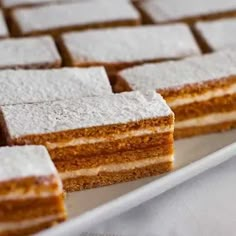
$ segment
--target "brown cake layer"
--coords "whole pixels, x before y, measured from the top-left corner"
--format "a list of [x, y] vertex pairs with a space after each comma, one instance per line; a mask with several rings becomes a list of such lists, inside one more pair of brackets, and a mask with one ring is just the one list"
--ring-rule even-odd
[[174, 150], [173, 146], [169, 143], [160, 147], [156, 147], [154, 146], [151, 148], [140, 149], [129, 151], [117, 152], [109, 154], [98, 155], [94, 155], [85, 157], [75, 157], [69, 161], [68, 160], [62, 161], [55, 161], [55, 164], [59, 172], [71, 171], [81, 169], [88, 169], [98, 167], [102, 165], [129, 163], [133, 161], [149, 159], [149, 158], [158, 157], [162, 158], [161, 157], [173, 154]]
[[54, 196], [38, 198], [22, 199], [4, 201], [0, 201], [0, 223], [15, 222], [21, 221], [24, 220], [30, 220], [35, 218], [42, 217], [50, 215], [56, 215], [65, 212], [64, 205], [64, 199], [63, 195], [59, 196]]
[[73, 31], [79, 31], [91, 29], [108, 28], [112, 27], [131, 26], [136, 26], [141, 24], [141, 22], [139, 19], [121, 20], [106, 22], [92, 23], [84, 25], [77, 25], [73, 26], [56, 28], [52, 29], [45, 30], [33, 31], [29, 33], [23, 33], [21, 29], [15, 18], [14, 18], [12, 13], [10, 12], [9, 14], [11, 19], [10, 22], [10, 29], [13, 36], [32, 36], [49, 34], [56, 38], [57, 37], [63, 33]]
[[52, 149], [51, 151], [49, 148], [49, 153], [54, 161], [59, 160], [67, 160], [75, 157], [83, 157], [95, 155], [103, 155], [112, 153], [116, 152], [133, 150], [145, 148], [150, 147], [162, 148], [162, 145], [167, 145], [167, 144], [171, 145], [173, 142], [173, 133], [165, 133], [159, 134], [157, 133], [155, 134], [139, 136], [135, 137], [135, 136], [123, 139], [119, 139], [114, 141], [108, 141], [99, 143], [79, 145], [61, 148]]
[[[49, 133], [40, 135], [29, 135], [10, 139], [10, 135], [6, 133], [6, 134], [8, 140], [8, 144], [15, 145], [36, 144], [40, 144], [44, 145], [47, 142], [64, 142], [69, 141], [74, 138], [78, 138], [83, 137], [83, 138], [90, 137], [94, 138], [99, 137], [106, 137], [107, 135], [111, 135], [120, 134], [129, 131], [136, 130], [153, 127], [163, 127], [168, 126], [173, 124], [174, 120], [174, 115], [169, 115], [171, 116], [158, 118], [139, 121], [135, 122], [131, 122], [126, 124], [108, 125], [96, 127], [65, 131], [61, 132]], [[7, 132], [5, 122], [3, 117], [0, 113], [0, 122], [4, 128], [5, 132]]]
[[57, 180], [54, 176], [50, 176], [46, 177], [29, 177], [22, 179], [16, 179], [8, 181], [2, 182], [0, 182], [0, 195], [3, 196], [11, 193], [17, 191], [17, 193], [25, 194], [29, 192], [36, 192], [41, 193], [38, 191], [44, 192], [53, 193], [59, 188]]
[[21, 229], [12, 230], [1, 232], [0, 233], [1, 236], [26, 236], [31, 235], [45, 229], [49, 228], [54, 225], [60, 222], [64, 221], [65, 218], [63, 216], [59, 216], [53, 221], [50, 220], [50, 221], [33, 226]]
[[236, 121], [233, 121], [229, 122], [225, 122], [217, 124], [204, 126], [192, 127], [180, 129], [175, 129], [175, 135], [174, 133], [175, 139], [177, 139], [184, 138], [193, 136], [203, 134], [205, 134], [217, 132], [223, 132], [231, 129], [236, 128]]
[[226, 95], [222, 97], [217, 97], [201, 102], [196, 102], [181, 106], [173, 107], [172, 108], [172, 109], [176, 116], [175, 120], [178, 121], [182, 121], [188, 119], [199, 117], [213, 113], [226, 112], [230, 112], [236, 110], [236, 94], [232, 94], [234, 95]]
[[167, 163], [163, 163], [144, 167], [145, 168], [138, 168], [131, 170], [119, 172], [111, 172], [107, 173], [103, 172], [96, 176], [82, 176], [77, 178], [69, 179], [64, 180], [63, 182], [65, 190], [74, 191], [92, 188], [104, 186], [118, 183], [131, 181], [146, 177], [148, 177], [158, 175], [172, 170], [173, 166], [173, 162], [165, 162]]

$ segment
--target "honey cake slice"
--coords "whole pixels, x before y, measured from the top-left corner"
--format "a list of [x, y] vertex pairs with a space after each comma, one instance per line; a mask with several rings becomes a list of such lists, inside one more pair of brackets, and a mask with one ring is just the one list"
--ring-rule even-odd
[[164, 97], [175, 114], [175, 138], [181, 138], [201, 134], [219, 131], [224, 131], [236, 127], [236, 50], [226, 50], [202, 56], [195, 57], [174, 62], [173, 61], [156, 64], [148, 64], [121, 71], [114, 90], [117, 92], [121, 91], [154, 89]]
[[61, 66], [61, 58], [58, 52], [55, 44], [52, 38], [48, 36], [44, 36], [40, 37], [16, 38], [0, 40], [0, 69], [16, 69], [20, 68], [25, 69], [39, 69], [56, 68]]
[[122, 27], [114, 29], [92, 30], [84, 32], [71, 32], [63, 35], [61, 41], [61, 49], [64, 59], [64, 61], [67, 65], [83, 67], [97, 65], [104, 65], [110, 76], [121, 69], [146, 62], [156, 62], [171, 59], [175, 59], [197, 54], [201, 54], [188, 26], [180, 23], [180, 24], [161, 26], [152, 26], [126, 27]]
[[173, 157], [173, 141], [174, 115], [161, 96], [154, 91], [149, 91], [144, 94], [137, 92], [124, 93], [97, 97], [90, 97], [73, 100], [32, 104], [23, 104], [11, 106], [3, 106], [1, 121], [7, 132], [8, 144], [12, 145], [39, 144], [46, 146], [59, 172], [66, 190], [72, 191], [95, 187], [133, 180], [144, 177], [160, 174], [168, 171], [172, 169]]
[[62, 184], [55, 167], [51, 160], [46, 148], [42, 146], [16, 146], [14, 147], [4, 147], [0, 148], [0, 235], [30, 235], [55, 224], [65, 220], [66, 216]]
[[222, 19], [213, 21], [197, 22], [195, 25], [194, 29], [198, 38], [199, 43], [200, 42], [201, 46], [205, 52], [211, 51], [215, 51], [228, 48], [231, 47], [236, 47], [236, 18], [230, 18], [228, 19]]
[[0, 10], [0, 39], [3, 38], [5, 38], [9, 36], [8, 28], [7, 27], [4, 16], [2, 10]]
[[68, 68], [37, 70], [4, 70], [0, 71], [0, 105], [11, 105], [23, 103], [35, 103], [40, 102], [61, 100], [70, 99], [75, 99], [80, 97], [93, 96], [112, 94], [112, 90], [106, 73], [103, 67], [92, 67], [90, 68]]
[[30, 35], [50, 33], [55, 36], [65, 31], [78, 30], [84, 30], [90, 28], [113, 27], [127, 25], [131, 25], [131, 26], [140, 24], [140, 18], [139, 13], [129, 1], [125, 0], [114, 1], [100, 0], [92, 1], [85, 1], [70, 3], [41, 6], [30, 8], [26, 8], [16, 9], [12, 11], [12, 30], [15, 35]]
[[148, 22], [157, 23], [162, 23], [182, 21], [192, 25], [195, 21], [202, 20], [210, 20], [219, 19], [219, 18], [236, 16], [236, 1], [234, 0], [200, 0], [149, 0], [141, 1], [137, 4], [139, 8], [143, 14], [144, 21]]

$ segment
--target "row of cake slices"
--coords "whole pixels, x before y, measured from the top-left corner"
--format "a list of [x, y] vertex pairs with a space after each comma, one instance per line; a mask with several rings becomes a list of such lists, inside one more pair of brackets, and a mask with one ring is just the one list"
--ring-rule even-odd
[[[0, 69], [13, 68], [22, 68], [27, 69], [38, 68], [42, 69], [51, 68], [57, 68], [63, 66], [76, 66], [81, 67], [98, 66], [105, 66], [112, 83], [114, 83], [115, 74], [122, 69], [148, 62], [160, 62], [173, 59], [173, 60], [200, 54], [200, 50], [188, 26], [182, 23], [177, 24], [163, 25], [155, 25], [131, 27], [124, 27], [109, 29], [91, 30], [80, 32], [71, 32], [63, 34], [57, 42], [58, 50], [54, 41], [50, 36], [44, 36], [17, 38], [13, 38], [0, 40]], [[200, 47], [205, 51], [213, 51], [236, 45], [234, 34], [236, 31], [236, 18], [207, 22], [201, 22], [196, 25], [195, 34], [201, 43]]]
[[77, 0], [71, 0], [67, 1], [63, 0], [1, 0], [0, 3], [7, 16], [11, 30], [14, 35], [31, 35], [49, 33], [53, 35], [57, 35], [62, 32], [74, 30], [82, 30], [90, 28], [113, 27], [124, 25], [139, 25], [141, 22], [158, 24], [162, 23], [182, 21], [191, 24], [199, 20], [209, 20], [235, 16], [236, 12], [236, 7], [235, 0], [221, 1], [223, 0], [209, 1], [201, 0], [197, 1], [193, 0], [132, 0], [91, 0], [87, 1]]

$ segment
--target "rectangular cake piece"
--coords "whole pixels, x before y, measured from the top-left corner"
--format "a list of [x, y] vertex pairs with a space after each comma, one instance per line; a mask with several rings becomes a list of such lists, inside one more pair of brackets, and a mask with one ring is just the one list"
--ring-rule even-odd
[[4, 147], [0, 148], [0, 236], [17, 235], [31, 235], [41, 230], [49, 227], [61, 221], [65, 220], [66, 216], [62, 184], [58, 174], [45, 147], [41, 146], [17, 146], [13, 147]]
[[9, 33], [8, 30], [4, 17], [3, 13], [0, 9], [0, 39], [3, 38], [8, 37]]
[[104, 95], [112, 94], [112, 90], [104, 68], [102, 67], [92, 67], [90, 68], [67, 68], [44, 70], [4, 70], [0, 71], [0, 105], [11, 105], [23, 103], [36, 103], [40, 102], [61, 100], [70, 99], [75, 99], [81, 97]]
[[156, 23], [160, 23], [175, 22], [182, 21], [191, 24], [198, 20], [208, 20], [219, 19], [217, 18], [236, 16], [236, 1], [234, 0], [173, 0], [146, 0], [144, 1], [140, 0], [138, 6], [143, 14], [144, 18], [144, 21], [149, 22]]
[[0, 69], [15, 69], [19, 68], [30, 69], [38, 69], [55, 68], [60, 67], [61, 63], [61, 59], [54, 42], [52, 38], [48, 36], [41, 37], [16, 38], [0, 40]]
[[115, 87], [115, 91], [139, 90], [154, 89], [163, 95], [167, 102], [174, 112], [176, 117], [175, 128], [175, 134], [176, 138], [180, 138], [194, 135], [227, 130], [232, 128], [236, 128], [236, 50], [227, 50], [224, 51], [174, 62], [166, 62], [158, 64], [148, 64], [121, 71]]
[[170, 59], [175, 59], [197, 54], [201, 53], [187, 25], [181, 23], [179, 24], [159, 26], [123, 27], [114, 29], [94, 30], [83, 32], [74, 32], [63, 34], [61, 41], [61, 50], [66, 64], [72, 66], [81, 66], [83, 67], [97, 65], [104, 65], [110, 75], [112, 75], [119, 70], [127, 67], [132, 66], [146, 62], [155, 62]]
[[1, 119], [2, 125], [5, 127], [8, 143], [12, 145], [37, 144], [46, 145], [53, 161], [59, 171], [66, 190], [72, 191], [95, 187], [133, 180], [144, 177], [160, 174], [172, 169], [173, 155], [173, 141], [174, 115], [161, 96], [154, 91], [150, 91], [143, 94], [139, 92], [134, 92], [103, 96], [99, 97], [90, 97], [73, 100], [32, 104], [26, 104], [3, 106]]
[[130, 2], [126, 0], [111, 1], [105, 0], [95, 0], [91, 1], [85, 1], [70, 3], [41, 6], [30, 8], [15, 9], [12, 13], [12, 30], [15, 35], [30, 35], [50, 33], [55, 36], [62, 32], [74, 30], [84, 30], [90, 28], [113, 27], [127, 25], [136, 25], [140, 24], [140, 17], [138, 12]]
[[197, 22], [195, 25], [194, 29], [196, 33], [199, 42], [202, 48], [205, 52], [212, 51], [229, 48], [230, 47], [236, 47], [236, 18], [230, 18], [228, 19], [222, 19], [213, 21]]

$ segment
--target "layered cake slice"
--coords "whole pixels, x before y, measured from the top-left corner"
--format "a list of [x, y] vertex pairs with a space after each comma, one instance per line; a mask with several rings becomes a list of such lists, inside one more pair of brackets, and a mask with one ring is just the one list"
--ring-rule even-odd
[[200, 134], [227, 130], [236, 127], [236, 50], [228, 50], [206, 55], [175, 62], [166, 62], [158, 64], [149, 64], [125, 70], [119, 73], [119, 78], [115, 87], [116, 91], [156, 89], [157, 92], [161, 93], [174, 112], [176, 117], [175, 128], [175, 134], [176, 138], [180, 138]]
[[48, 149], [52, 159], [60, 173], [62, 179], [66, 190], [71, 191], [95, 187], [133, 180], [144, 177], [161, 174], [172, 169], [173, 155], [173, 141], [174, 115], [161, 96], [154, 91], [144, 93], [136, 92], [125, 93], [114, 95], [110, 95], [99, 97], [90, 97], [73, 100], [32, 104], [27, 104], [11, 106], [2, 106], [1, 125], [5, 127], [8, 143], [12, 145], [39, 144], [45, 145]]
[[3, 13], [0, 9], [0, 39], [3, 38], [8, 37], [9, 33], [8, 30], [3, 14]]
[[61, 63], [61, 59], [54, 42], [52, 38], [48, 36], [40, 37], [17, 38], [5, 39], [0, 41], [0, 69], [13, 69], [17, 68], [32, 69], [43, 69], [56, 67], [60, 67]]
[[71, 99], [75, 99], [81, 97], [103, 95], [112, 94], [112, 90], [104, 68], [100, 67], [95, 67], [91, 68], [67, 68], [44, 70], [4, 70], [0, 71], [0, 105], [11, 105], [23, 103], [34, 103], [48, 101]]
[[143, 14], [145, 22], [160, 23], [183, 21], [187, 23], [191, 24], [198, 20], [211, 20], [226, 17], [236, 16], [236, 1], [234, 0], [200, 0], [146, 0], [144, 1], [140, 0], [138, 6]]
[[41, 230], [49, 227], [65, 219], [66, 217], [62, 185], [61, 181], [45, 147], [41, 146], [24, 146], [16, 147], [4, 147], [0, 148], [0, 236], [17, 235], [30, 235]]
[[231, 18], [227, 19], [222, 19], [214, 21], [201, 22], [197, 22], [195, 25], [194, 29], [201, 46], [205, 52], [210, 51], [214, 51], [231, 47], [236, 47], [236, 18]]
[[78, 30], [82, 30], [90, 28], [113, 27], [127, 25], [135, 25], [140, 24], [140, 17], [138, 12], [128, 0], [109, 1], [107, 0], [95, 0], [91, 1], [85, 1], [70, 3], [41, 6], [30, 8], [24, 8], [13, 10], [12, 15], [12, 31], [17, 35], [30, 35], [50, 33], [55, 36], [65, 31]]
[[119, 70], [127, 67], [132, 66], [146, 62], [155, 62], [170, 59], [175, 59], [197, 54], [200, 54], [199, 49], [193, 37], [189, 28], [184, 24], [173, 24], [175, 25], [157, 26], [123, 27], [114, 29], [94, 30], [83, 32], [74, 32], [63, 34], [61, 41], [61, 50], [66, 64], [72, 66], [81, 66], [83, 67], [97, 65], [104, 65], [110, 76]]

